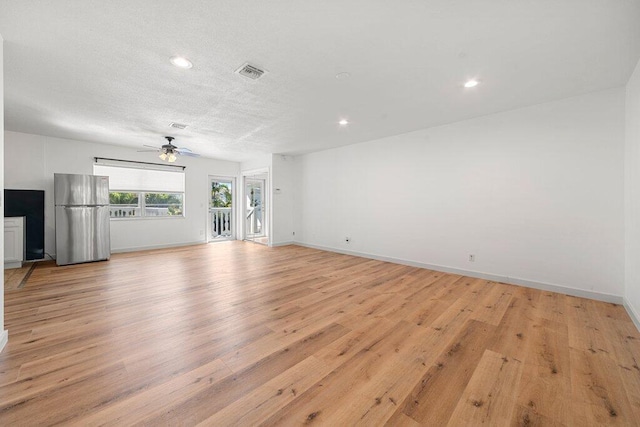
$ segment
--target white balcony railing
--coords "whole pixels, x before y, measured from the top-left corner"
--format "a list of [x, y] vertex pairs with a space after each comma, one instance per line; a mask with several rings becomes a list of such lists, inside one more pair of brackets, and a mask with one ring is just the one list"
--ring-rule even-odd
[[262, 228], [262, 210], [258, 207], [254, 207], [249, 209], [246, 217], [247, 223], [247, 237], [255, 238], [256, 237], [260, 237], [264, 235]]
[[141, 217], [141, 207], [137, 204], [131, 204], [127, 205], [123, 204], [124, 205], [110, 206], [110, 218], [122, 218]]
[[211, 223], [211, 239], [219, 238], [228, 237], [232, 235], [232, 208], [209, 208], [209, 215]]
[[[132, 205], [116, 205], [110, 206], [110, 218], [132, 218], [141, 217], [142, 208], [138, 205], [130, 204]], [[145, 217], [161, 217], [170, 216], [168, 207], [145, 206]]]

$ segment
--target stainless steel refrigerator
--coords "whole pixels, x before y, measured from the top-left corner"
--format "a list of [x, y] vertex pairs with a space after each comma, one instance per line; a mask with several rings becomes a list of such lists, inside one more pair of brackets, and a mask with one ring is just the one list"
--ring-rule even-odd
[[54, 185], [56, 236], [56, 259], [57, 265], [63, 265], [110, 259], [109, 181], [107, 176], [80, 175], [70, 174], [54, 174]]

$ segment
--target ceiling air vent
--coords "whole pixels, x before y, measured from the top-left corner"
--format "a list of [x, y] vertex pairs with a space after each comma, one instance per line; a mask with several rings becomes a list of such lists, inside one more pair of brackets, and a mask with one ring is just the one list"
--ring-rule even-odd
[[236, 70], [236, 73], [251, 79], [256, 80], [263, 76], [266, 71], [248, 63], [246, 63]]
[[189, 125], [177, 123], [175, 122], [171, 122], [169, 125], [169, 127], [179, 129], [184, 129]]

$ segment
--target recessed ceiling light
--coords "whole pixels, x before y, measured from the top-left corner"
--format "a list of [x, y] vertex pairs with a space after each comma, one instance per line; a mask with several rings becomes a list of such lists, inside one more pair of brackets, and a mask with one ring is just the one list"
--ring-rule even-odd
[[349, 124], [349, 121], [345, 119], [341, 119], [338, 123], [343, 126], [345, 126]]
[[465, 88], [472, 88], [478, 85], [480, 83], [476, 80], [471, 79], [473, 80], [468, 80], [464, 85]]
[[335, 75], [336, 79], [340, 80], [344, 80], [349, 78], [350, 77], [350, 73], [346, 72], [341, 72]]
[[177, 56], [175, 56], [170, 58], [170, 62], [177, 67], [187, 69], [192, 68], [193, 65], [192, 62], [187, 59], [183, 57]]

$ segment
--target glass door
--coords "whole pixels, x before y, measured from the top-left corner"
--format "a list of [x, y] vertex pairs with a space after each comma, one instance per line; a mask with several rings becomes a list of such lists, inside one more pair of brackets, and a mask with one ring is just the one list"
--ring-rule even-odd
[[245, 201], [245, 240], [252, 241], [263, 244], [268, 244], [266, 217], [266, 200], [265, 196], [266, 190], [266, 178], [257, 175], [255, 176], [246, 176], [244, 189]]
[[235, 238], [234, 193], [235, 191], [234, 178], [228, 177], [209, 177], [209, 207], [207, 232], [208, 234], [208, 241], [230, 240]]

